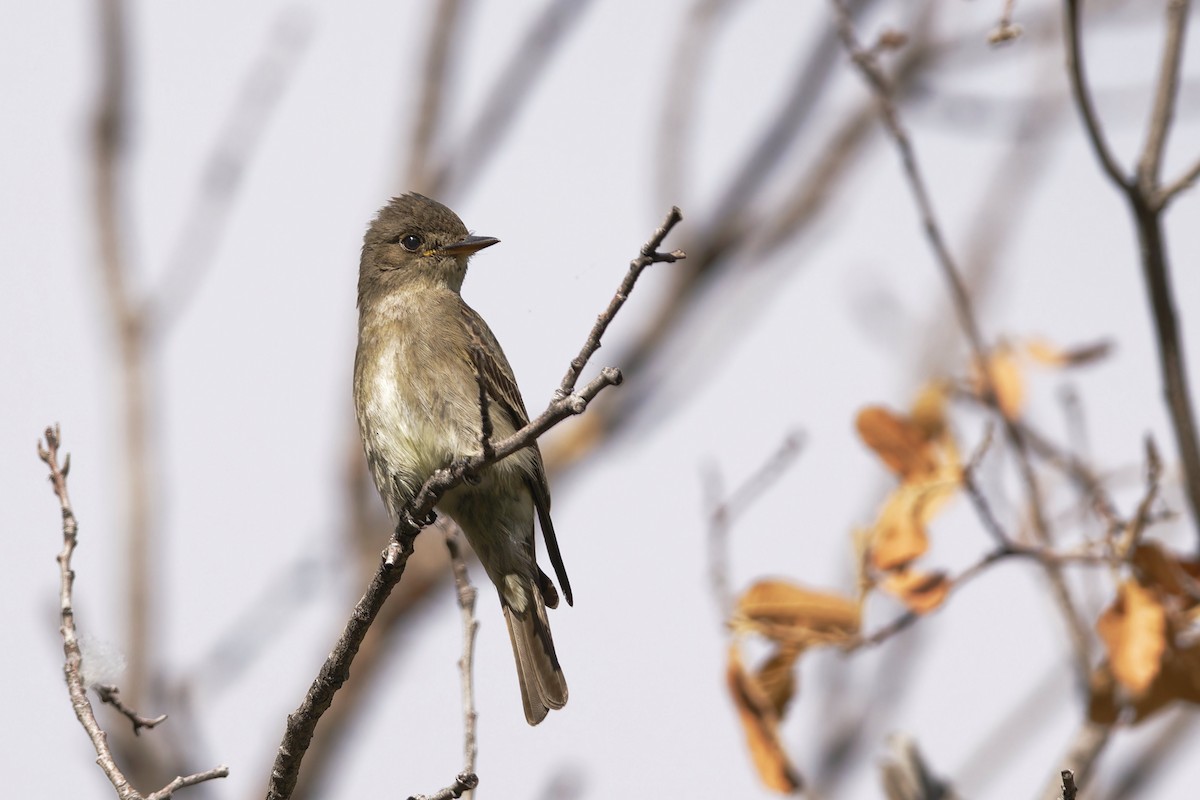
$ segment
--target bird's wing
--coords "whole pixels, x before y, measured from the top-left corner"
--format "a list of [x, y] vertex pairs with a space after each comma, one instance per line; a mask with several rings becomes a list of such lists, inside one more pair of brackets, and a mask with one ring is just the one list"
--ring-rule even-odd
[[[482, 373], [487, 395], [499, 405], [516, 431], [528, 424], [528, 414], [511, 367], [494, 335], [483, 319], [465, 303], [460, 302], [462, 317], [475, 353], [467, 354], [473, 373]], [[534, 454], [533, 472], [527, 480], [537, 511], [549, 557], [568, 604], [573, 606], [573, 596], [549, 512], [550, 508], [550, 493], [540, 451], [536, 442], [529, 446]]]

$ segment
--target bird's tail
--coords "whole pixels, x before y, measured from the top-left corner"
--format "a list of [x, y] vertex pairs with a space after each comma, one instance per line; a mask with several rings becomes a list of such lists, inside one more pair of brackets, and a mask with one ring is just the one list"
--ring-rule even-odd
[[550, 709], [561, 709], [568, 700], [568, 689], [554, 647], [545, 609], [546, 605], [537, 581], [520, 581], [520, 590], [514, 592], [517, 576], [510, 575], [505, 582], [509, 594], [514, 594], [513, 603], [501, 590], [501, 601], [512, 644], [526, 719], [530, 725], [536, 725], [544, 719]]

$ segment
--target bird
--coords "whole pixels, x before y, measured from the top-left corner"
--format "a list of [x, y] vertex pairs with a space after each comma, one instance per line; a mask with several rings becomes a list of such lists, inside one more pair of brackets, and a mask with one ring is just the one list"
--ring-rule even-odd
[[[445, 205], [415, 192], [392, 198], [376, 215], [364, 235], [357, 290], [358, 334], [353, 383], [356, 416], [369, 470], [393, 522], [399, 521], [407, 504], [433, 472], [483, 452], [484, 415], [480, 396], [485, 396], [494, 441], [510, 435], [528, 423], [528, 414], [510, 364], [487, 323], [462, 299], [461, 290], [471, 255], [498, 242], [497, 238], [471, 235], [459, 217]], [[569, 606], [574, 602], [550, 515], [550, 493], [541, 453], [536, 442], [480, 470], [476, 476], [444, 493], [435, 510], [449, 516], [461, 528], [498, 593], [511, 641], [526, 721], [533, 726], [567, 703], [568, 688], [551, 637], [546, 608], [558, 607], [558, 590], [536, 562], [534, 528], [536, 516], [558, 581]]]

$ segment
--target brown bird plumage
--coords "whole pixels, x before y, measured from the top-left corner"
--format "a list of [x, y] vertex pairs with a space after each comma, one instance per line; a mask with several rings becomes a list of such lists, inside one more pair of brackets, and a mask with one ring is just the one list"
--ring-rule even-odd
[[[509, 363], [487, 324], [459, 295], [470, 255], [498, 240], [470, 235], [460, 219], [444, 205], [415, 193], [394, 198], [374, 219], [364, 239], [358, 284], [359, 338], [353, 379], [356, 413], [371, 474], [393, 520], [435, 470], [481, 451], [482, 420], [477, 373], [482, 373], [495, 441], [512, 434], [529, 420]], [[540, 452], [535, 443], [482, 471], [478, 485], [464, 484], [448, 492], [437, 506], [461, 527], [499, 593], [512, 643], [526, 718], [532, 726], [567, 702], [567, 688], [551, 638], [545, 608], [558, 606], [558, 594], [552, 581], [536, 566], [533, 516], [539, 518], [550, 558], [568, 604], [573, 599], [549, 515], [550, 497]]]

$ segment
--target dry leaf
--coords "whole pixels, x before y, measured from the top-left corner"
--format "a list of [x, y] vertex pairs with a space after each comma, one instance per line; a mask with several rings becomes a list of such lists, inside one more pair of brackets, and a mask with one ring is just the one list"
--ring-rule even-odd
[[886, 571], [902, 567], [924, 554], [928, 548], [927, 525], [955, 494], [961, 483], [961, 472], [955, 467], [945, 469], [924, 481], [903, 484], [895, 489], [885, 502], [874, 528], [871, 554], [872, 564], [877, 569]]
[[759, 667], [755, 674], [755, 680], [763, 692], [775, 714], [782, 719], [790, 702], [795, 695], [796, 685], [795, 665], [804, 648], [782, 645]]
[[1128, 579], [1119, 586], [1117, 597], [1113, 604], [1101, 614], [1096, 626], [1097, 630], [1107, 649], [1113, 675], [1119, 683], [1136, 695], [1144, 693], [1161, 670], [1167, 635], [1166, 612], [1152, 591]]
[[[1180, 651], [1169, 646], [1164, 656], [1160, 671], [1146, 692], [1132, 700], [1135, 723], [1142, 722], [1176, 700], [1200, 705], [1200, 642], [1194, 642]], [[1111, 674], [1110, 667], [1107, 663], [1101, 665], [1092, 676], [1089, 709], [1089, 719], [1099, 724], [1114, 724], [1118, 719], [1121, 706], [1117, 696], [1117, 685]]]
[[781, 793], [794, 793], [802, 786], [802, 780], [784, 750], [778, 734], [779, 717], [771, 700], [755, 678], [744, 669], [737, 644], [732, 644], [729, 649], [727, 673], [727, 684], [744, 729], [753, 761], [761, 780], [768, 788]]
[[762, 580], [750, 587], [739, 599], [732, 624], [736, 630], [756, 632], [783, 644], [805, 646], [816, 644], [834, 644], [849, 640], [859, 631], [861, 612], [858, 602], [842, 596], [809, 590], [791, 583], [775, 580]]
[[1088, 717], [1090, 721], [1102, 725], [1112, 725], [1117, 722], [1120, 712], [1120, 706], [1116, 696], [1117, 685], [1113, 677], [1110, 666], [1107, 662], [1103, 662], [1093, 670], [1089, 678], [1089, 694]]
[[[999, 346], [987, 357], [987, 373], [990, 377], [997, 405], [1004, 416], [1010, 419], [1015, 419], [1019, 416], [1025, 401], [1024, 377], [1016, 355], [1009, 346]], [[985, 395], [982, 371], [976, 362], [973, 371], [972, 382], [974, 390], [980, 397]]]
[[1044, 340], [1035, 339], [1026, 343], [1025, 351], [1033, 360], [1045, 366], [1054, 367], [1070, 367], [1081, 366], [1095, 362], [1109, 355], [1112, 349], [1112, 342], [1105, 341], [1064, 349], [1056, 346]]
[[935, 609], [943, 603], [952, 588], [952, 583], [943, 572], [925, 573], [913, 570], [904, 569], [889, 573], [882, 582], [884, 590], [897, 597], [912, 611], [917, 614], [925, 614]]
[[1183, 611], [1200, 604], [1200, 561], [1182, 558], [1176, 554], [1170, 553], [1156, 542], [1142, 542], [1135, 549], [1131, 557], [1131, 562], [1143, 585], [1156, 587], [1166, 594], [1179, 600]]
[[1135, 721], [1140, 722], [1175, 700], [1180, 700], [1194, 704], [1200, 704], [1200, 642], [1195, 642], [1182, 650], [1169, 649], [1163, 660], [1162, 670], [1148, 691], [1134, 701]]
[[936, 442], [946, 434], [946, 408], [950, 386], [946, 381], [934, 381], [924, 385], [914, 401], [909, 418], [910, 423], [920, 432], [926, 442]]
[[903, 479], [927, 475], [936, 471], [938, 462], [932, 447], [921, 427], [881, 406], [870, 406], [860, 411], [856, 420], [856, 427], [861, 438], [885, 463], [889, 468]]

